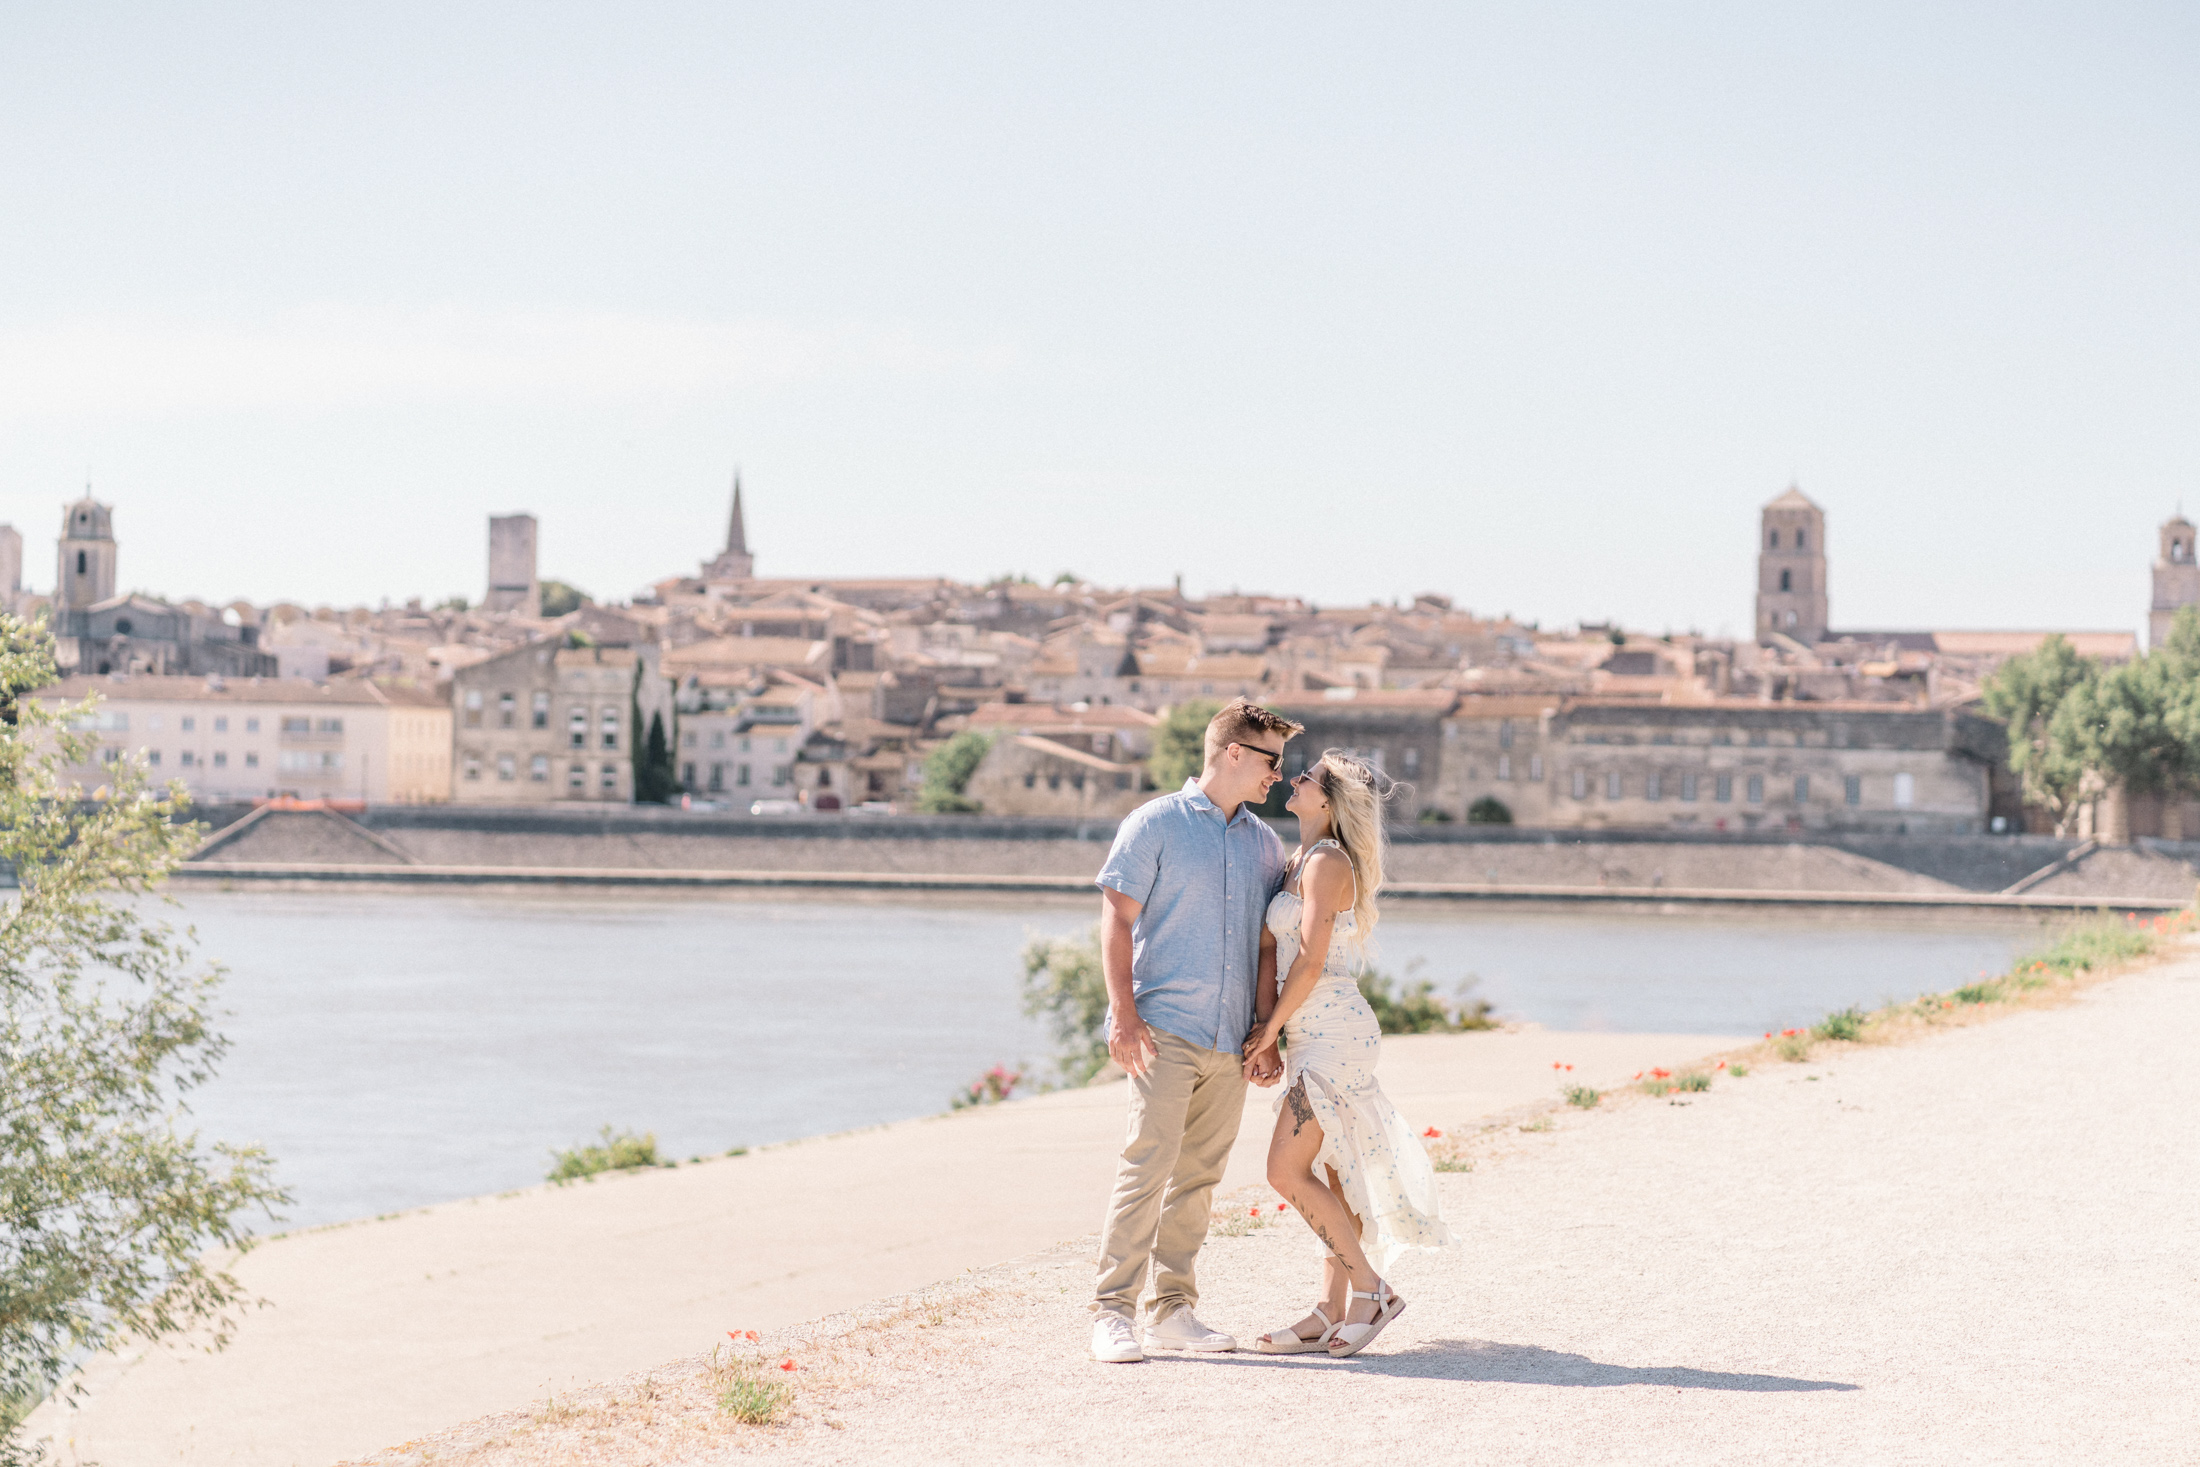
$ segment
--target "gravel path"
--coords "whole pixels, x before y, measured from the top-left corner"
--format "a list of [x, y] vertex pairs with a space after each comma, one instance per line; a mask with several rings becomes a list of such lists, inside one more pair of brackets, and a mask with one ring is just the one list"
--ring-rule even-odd
[[[1551, 1132], [1484, 1137], [1475, 1170], [1439, 1178], [1463, 1251], [1405, 1262], [1394, 1277], [1411, 1306], [1372, 1352], [1352, 1363], [1231, 1355], [1102, 1367], [1084, 1357], [1087, 1248], [1064, 1248], [943, 1287], [885, 1322], [831, 1321], [764, 1342], [811, 1373], [793, 1424], [760, 1430], [677, 1409], [677, 1386], [642, 1432], [626, 1384], [562, 1421], [511, 1418], [375, 1460], [453, 1462], [891, 1461], [1204, 1463], [1297, 1458], [1547, 1463], [2200, 1463], [2200, 1076], [2189, 1050], [2200, 1029], [2200, 962], [2188, 957], [2087, 990], [2070, 1002], [1889, 1046], [1825, 1046], [1813, 1062], [1771, 1065], [1680, 1103], [1635, 1097], [1607, 1112], [1561, 1115]], [[1307, 1299], [1312, 1260], [1302, 1229], [1292, 1221], [1213, 1240], [1201, 1263], [1206, 1320], [1246, 1337], [1294, 1317]]]

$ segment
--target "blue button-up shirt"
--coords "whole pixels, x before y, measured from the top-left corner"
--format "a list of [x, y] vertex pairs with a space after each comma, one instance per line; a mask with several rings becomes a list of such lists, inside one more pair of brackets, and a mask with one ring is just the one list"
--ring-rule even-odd
[[1133, 990], [1137, 1011], [1145, 1024], [1212, 1050], [1236, 1053], [1253, 1026], [1260, 937], [1268, 903], [1283, 882], [1286, 854], [1280, 838], [1245, 803], [1228, 822], [1192, 779], [1178, 793], [1148, 801], [1123, 820], [1097, 883], [1142, 903], [1133, 931]]

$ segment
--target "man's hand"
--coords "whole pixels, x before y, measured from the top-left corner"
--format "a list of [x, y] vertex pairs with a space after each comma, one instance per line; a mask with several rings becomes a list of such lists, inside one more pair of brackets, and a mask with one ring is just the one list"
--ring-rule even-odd
[[1144, 1076], [1158, 1052], [1150, 1031], [1134, 1009], [1127, 1013], [1111, 1014], [1109, 1026], [1108, 1049], [1111, 1059], [1133, 1078]]
[[1249, 1083], [1262, 1087], [1269, 1087], [1278, 1083], [1283, 1073], [1283, 1063], [1281, 1059], [1279, 1046], [1272, 1044], [1266, 1048], [1250, 1053], [1244, 1062], [1244, 1074]]

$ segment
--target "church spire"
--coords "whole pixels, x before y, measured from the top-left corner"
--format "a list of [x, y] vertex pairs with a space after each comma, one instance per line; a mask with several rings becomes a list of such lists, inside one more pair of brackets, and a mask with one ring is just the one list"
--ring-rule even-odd
[[740, 476], [738, 467], [734, 476], [732, 508], [725, 554], [729, 556], [747, 556], [747, 551]]

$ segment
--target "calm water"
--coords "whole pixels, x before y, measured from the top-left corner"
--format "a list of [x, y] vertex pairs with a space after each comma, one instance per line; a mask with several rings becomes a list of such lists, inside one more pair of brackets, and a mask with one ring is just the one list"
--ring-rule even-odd
[[[207, 1136], [267, 1144], [298, 1199], [290, 1226], [338, 1220], [539, 1182], [551, 1149], [589, 1138], [605, 1123], [652, 1131], [677, 1158], [941, 1111], [950, 1092], [996, 1061], [1044, 1063], [1051, 1046], [1018, 1009], [1019, 951], [1030, 935], [1073, 933], [1093, 919], [1088, 900], [813, 901], [696, 894], [407, 892], [193, 893], [185, 906], [207, 956], [228, 966], [230, 1059], [195, 1105]], [[1754, 1033], [1814, 1019], [1830, 1009], [1946, 987], [2003, 964], [2038, 935], [2036, 923], [2005, 918], [1530, 913], [1398, 904], [1384, 918], [1379, 962], [1454, 989], [1468, 976], [1502, 1016], [1564, 1029]]]

